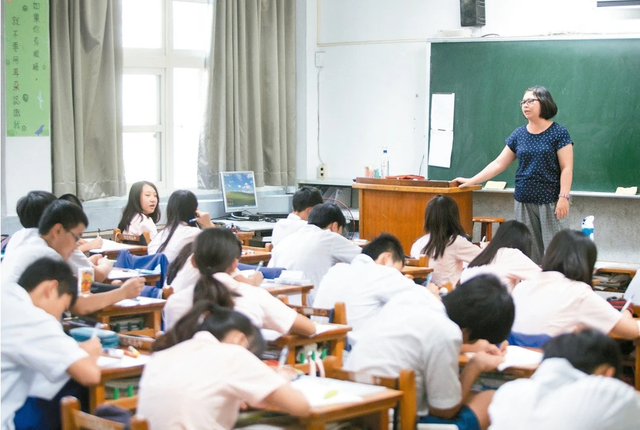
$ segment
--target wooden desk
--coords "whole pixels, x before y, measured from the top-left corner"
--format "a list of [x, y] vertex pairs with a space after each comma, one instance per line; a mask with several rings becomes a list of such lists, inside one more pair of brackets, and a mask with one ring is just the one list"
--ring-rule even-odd
[[433, 272], [433, 268], [426, 267], [410, 266], [404, 266], [401, 271], [403, 275], [410, 275], [414, 278], [426, 278], [428, 274]]
[[97, 406], [105, 402], [105, 383], [110, 380], [137, 377], [141, 375], [144, 367], [150, 356], [142, 352], [139, 357], [135, 358], [126, 356], [121, 359], [116, 359], [109, 357], [100, 358], [109, 364], [101, 365], [101, 379], [99, 384], [95, 386], [89, 387], [89, 410], [93, 415]]
[[286, 364], [295, 365], [295, 351], [296, 347], [314, 343], [331, 342], [331, 347], [329, 355], [337, 356], [341, 361], [348, 331], [352, 330], [351, 326], [326, 323], [315, 323], [320, 326], [334, 326], [334, 328], [311, 337], [293, 334], [284, 334], [270, 343], [281, 349], [286, 346], [290, 348]]
[[127, 299], [96, 312], [93, 316], [97, 321], [105, 324], [109, 324], [111, 317], [118, 316], [144, 316], [146, 329], [142, 330], [138, 330], [122, 333], [133, 334], [155, 337], [157, 332], [161, 330], [161, 312], [167, 300], [144, 297], [140, 297], [136, 300]]
[[242, 254], [239, 260], [241, 263], [250, 264], [256, 264], [261, 261], [265, 263], [265, 265], [268, 263], [271, 257], [271, 253], [267, 251], [262, 248], [250, 247], [243, 246]]
[[301, 303], [303, 306], [307, 306], [307, 296], [311, 289], [315, 287], [312, 285], [302, 285], [274, 284], [270, 283], [268, 284], [264, 284], [260, 287], [268, 291], [271, 295], [276, 296], [283, 294], [285, 295], [301, 293]]
[[137, 270], [131, 269], [114, 268], [109, 272], [106, 283], [111, 283], [116, 280], [125, 281], [131, 278], [140, 276], [145, 278], [145, 285], [155, 286], [157, 282], [161, 280], [161, 274], [138, 274]]
[[[635, 367], [634, 372], [635, 376], [634, 381], [634, 386], [636, 390], [640, 390], [640, 337], [633, 340], [633, 343], [635, 347]], [[618, 336], [610, 334], [610, 338], [611, 337], [615, 339], [621, 340], [623, 339]], [[634, 318], [634, 321], [640, 325], [640, 318]]]
[[238, 231], [236, 234], [238, 238], [242, 243], [243, 245], [247, 246], [249, 245], [249, 241], [255, 236], [255, 232], [251, 231]]
[[103, 239], [103, 244], [102, 248], [93, 249], [88, 252], [93, 255], [97, 254], [101, 254], [105, 256], [110, 259], [116, 259], [118, 254], [121, 250], [128, 249], [132, 255], [147, 255], [147, 246], [135, 245], [131, 245], [122, 243], [118, 243], [107, 239]]

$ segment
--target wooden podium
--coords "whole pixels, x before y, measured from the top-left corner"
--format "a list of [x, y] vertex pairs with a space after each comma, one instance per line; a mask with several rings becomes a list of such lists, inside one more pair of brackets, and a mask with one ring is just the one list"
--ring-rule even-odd
[[357, 178], [352, 187], [359, 190], [359, 232], [360, 238], [370, 240], [383, 232], [391, 233], [399, 239], [407, 256], [414, 241], [423, 235], [424, 213], [427, 203], [434, 197], [440, 194], [449, 196], [458, 204], [462, 226], [468, 234], [472, 234], [473, 199], [472, 192], [481, 189], [480, 185], [471, 186], [466, 188], [459, 188], [455, 182], [439, 181], [420, 181], [396, 179]]

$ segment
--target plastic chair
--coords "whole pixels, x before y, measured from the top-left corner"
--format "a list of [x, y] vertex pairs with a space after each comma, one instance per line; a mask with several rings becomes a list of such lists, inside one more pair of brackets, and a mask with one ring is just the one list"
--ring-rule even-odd
[[124, 424], [95, 416], [80, 410], [80, 402], [74, 397], [68, 396], [61, 399], [61, 414], [62, 430], [123, 430], [127, 428], [131, 430], [149, 430], [149, 424], [147, 420], [140, 417], [134, 416], [130, 421], [128, 427]]
[[[129, 250], [121, 250], [118, 254], [114, 267], [119, 268], [133, 269], [154, 271], [158, 265], [160, 266], [161, 276], [160, 280], [156, 283], [156, 286], [144, 286], [141, 296], [158, 298], [162, 298], [163, 292], [163, 287], [169, 264], [167, 257], [163, 254], [143, 255], [132, 255]], [[140, 274], [144, 277], [144, 272]]]

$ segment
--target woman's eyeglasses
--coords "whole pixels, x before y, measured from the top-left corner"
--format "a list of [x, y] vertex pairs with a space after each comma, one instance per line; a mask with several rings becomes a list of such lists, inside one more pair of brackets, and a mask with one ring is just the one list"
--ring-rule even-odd
[[531, 99], [522, 100], [519, 102], [520, 106], [529, 105], [540, 99], [529, 98]]

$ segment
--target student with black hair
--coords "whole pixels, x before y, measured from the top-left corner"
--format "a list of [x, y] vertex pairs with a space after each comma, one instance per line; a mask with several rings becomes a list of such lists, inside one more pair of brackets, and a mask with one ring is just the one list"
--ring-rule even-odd
[[165, 327], [170, 329], [197, 302], [201, 300], [213, 301], [221, 306], [233, 308], [246, 316], [258, 327], [271, 329], [283, 333], [288, 332], [305, 335], [315, 334], [315, 326], [312, 321], [287, 306], [265, 290], [236, 280], [231, 276], [236, 272], [238, 261], [241, 255], [241, 243], [231, 230], [223, 228], [213, 228], [204, 231], [196, 237], [193, 247], [193, 255], [188, 262], [191, 272], [197, 271], [199, 277], [189, 283], [188, 279], [193, 279], [187, 270], [181, 271], [173, 282], [176, 292], [169, 297], [164, 309]]
[[498, 353], [476, 352], [460, 374], [458, 362], [462, 345], [483, 339], [492, 344], [500, 343], [506, 339], [513, 323], [515, 310], [512, 298], [506, 289], [494, 275], [480, 275], [459, 286], [440, 301], [430, 292], [425, 289], [412, 289], [394, 296], [382, 309], [375, 320], [364, 329], [358, 343], [352, 350], [345, 365], [346, 370], [361, 371], [384, 376], [397, 376], [402, 368], [415, 370], [417, 403], [420, 422], [456, 424], [460, 430], [475, 429], [486, 429], [489, 423], [487, 411], [493, 392], [488, 390], [474, 396], [470, 391], [473, 384], [481, 372], [494, 370], [505, 358]]
[[284, 412], [298, 416], [309, 415], [310, 407], [304, 396], [294, 389], [287, 380], [261, 361], [258, 357], [264, 346], [260, 333], [245, 316], [240, 313], [207, 301], [199, 301], [170, 331], [156, 340], [151, 358], [146, 365], [141, 379], [137, 412], [149, 420], [153, 430], [182, 428], [189, 429], [233, 429], [242, 402], [257, 407], [274, 407]]
[[362, 250], [362, 254], [355, 257], [350, 264], [337, 264], [330, 268], [321, 281], [313, 305], [320, 308], [333, 308], [336, 302], [344, 302], [346, 307], [347, 322], [353, 329], [348, 335], [350, 345], [354, 346], [365, 329], [375, 320], [384, 304], [391, 300], [394, 296], [410, 289], [423, 288], [400, 273], [404, 262], [404, 252], [401, 244], [397, 238], [392, 235], [383, 233], [367, 244]]
[[[2, 285], [16, 282], [25, 271], [32, 263], [40, 258], [49, 258], [54, 260], [66, 262], [77, 248], [77, 243], [89, 221], [81, 207], [64, 200], [56, 200], [49, 205], [42, 215], [39, 225], [39, 234], [28, 239], [13, 253], [5, 257], [2, 264]], [[72, 307], [73, 313], [77, 315], [86, 315], [97, 311], [126, 298], [133, 298], [139, 295], [144, 285], [144, 278], [132, 278], [123, 283], [121, 287], [109, 292], [80, 297]], [[75, 269], [71, 266], [72, 274]]]
[[185, 190], [176, 190], [171, 195], [167, 204], [167, 222], [165, 227], [162, 231], [158, 233], [148, 246], [148, 254], [162, 253], [166, 255], [170, 263], [175, 259], [186, 244], [193, 241], [196, 236], [201, 232], [201, 228], [209, 228], [213, 227], [209, 213], [199, 211], [197, 197], [191, 191]]
[[272, 243], [275, 248], [284, 238], [300, 229], [307, 224], [309, 213], [314, 206], [323, 203], [323, 198], [319, 190], [313, 187], [307, 186], [303, 186], [295, 192], [292, 199], [293, 211], [286, 219], [279, 220], [274, 226], [272, 234]]
[[324, 203], [313, 207], [309, 214], [308, 224], [284, 239], [272, 252], [272, 257], [267, 266], [272, 267], [283, 267], [289, 270], [302, 271], [316, 288], [312, 289], [307, 298], [309, 305], [313, 305], [316, 290], [322, 278], [335, 263], [340, 262], [350, 263], [353, 259], [361, 253], [361, 248], [341, 235], [342, 230], [347, 222], [341, 210], [336, 204]]
[[160, 221], [161, 215], [158, 192], [157, 188], [152, 182], [146, 181], [140, 181], [132, 184], [129, 194], [127, 204], [123, 210], [123, 215], [117, 227], [124, 233], [140, 235], [144, 232], [148, 232], [152, 240], [157, 234], [157, 229], [156, 224]]
[[77, 283], [69, 266], [59, 259], [39, 258], [29, 265], [16, 282], [3, 282], [1, 293], [1, 378], [2, 396], [1, 405], [3, 430], [14, 429], [14, 413], [21, 408], [30, 395], [50, 400], [66, 383], [71, 378], [83, 385], [94, 385], [100, 382], [101, 372], [97, 364], [97, 359], [101, 351], [100, 341], [96, 338], [80, 343], [65, 334], [60, 323], [63, 312], [73, 306], [77, 298]]
[[638, 325], [633, 319], [631, 313], [618, 311], [592, 289], [592, 277], [597, 255], [596, 245], [587, 236], [578, 231], [562, 230], [551, 241], [542, 261], [542, 272], [532, 279], [521, 282], [512, 292], [517, 311], [513, 329], [514, 334], [555, 336], [573, 331], [584, 326], [597, 329], [606, 334], [611, 333], [625, 339], [636, 339], [639, 335]]
[[543, 361], [531, 378], [512, 381], [501, 386], [494, 396], [489, 409], [492, 430], [574, 429], [585, 430], [628, 430], [637, 429], [640, 422], [640, 397], [632, 387], [615, 378], [620, 372], [622, 359], [616, 340], [596, 330], [586, 329], [578, 332], [559, 335], [545, 344]]
[[5, 256], [13, 253], [15, 249], [30, 237], [37, 236], [38, 232], [38, 224], [43, 212], [52, 202], [56, 200], [56, 196], [50, 192], [44, 191], [30, 191], [27, 195], [20, 198], [17, 204], [16, 211], [23, 228], [12, 235], [5, 249]]
[[439, 286], [450, 282], [454, 288], [460, 278], [464, 262], [470, 263], [482, 250], [468, 240], [460, 221], [458, 205], [451, 197], [443, 195], [437, 195], [430, 200], [425, 208], [424, 225], [423, 229], [426, 234], [415, 241], [410, 252], [411, 258], [418, 258], [422, 255], [427, 255], [429, 259], [428, 266], [434, 269], [431, 282]]
[[530, 232], [526, 224], [513, 220], [502, 223], [494, 237], [478, 256], [471, 261], [461, 274], [460, 282], [464, 282], [469, 279], [480, 274], [489, 273], [498, 276], [511, 292], [520, 281], [536, 276], [542, 270], [530, 258], [532, 241]]

